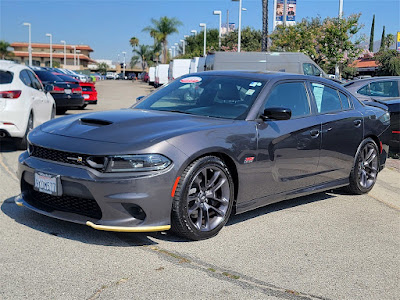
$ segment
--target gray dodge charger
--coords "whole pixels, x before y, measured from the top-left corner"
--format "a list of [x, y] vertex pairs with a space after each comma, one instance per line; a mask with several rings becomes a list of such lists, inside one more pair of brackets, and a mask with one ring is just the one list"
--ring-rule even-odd
[[345, 89], [331, 81], [316, 77], [278, 73], [234, 72], [217, 72], [211, 71], [182, 77], [144, 98], [129, 109], [73, 115], [53, 120], [38, 127], [29, 134], [29, 149], [19, 156], [19, 175], [22, 193], [14, 199], [17, 204], [51, 217], [87, 225], [100, 230], [131, 232], [142, 232], [172, 230], [179, 235], [192, 240], [206, 239], [217, 234], [226, 223], [232, 211], [240, 213], [272, 203], [326, 190], [345, 186], [354, 194], [368, 193], [376, 182], [378, 173], [385, 165], [388, 148], [390, 116], [386, 110], [362, 104]]

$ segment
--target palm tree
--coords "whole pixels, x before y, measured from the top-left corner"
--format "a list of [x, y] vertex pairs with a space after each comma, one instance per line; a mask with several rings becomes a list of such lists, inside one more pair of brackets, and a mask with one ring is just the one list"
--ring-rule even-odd
[[151, 19], [153, 26], [144, 27], [143, 31], [150, 33], [150, 36], [154, 38], [162, 44], [163, 48], [162, 50], [163, 54], [163, 63], [167, 62], [168, 43], [167, 40], [168, 36], [174, 33], [178, 33], [177, 27], [182, 25], [182, 22], [175, 18], [169, 18], [165, 16], [158, 19], [160, 20]]
[[0, 53], [1, 59], [5, 59], [8, 56], [12, 56], [13, 53], [7, 49], [10, 47], [10, 44], [7, 42], [3, 40], [1, 40], [0, 43]]
[[263, 19], [262, 38], [262, 51], [268, 51], [268, 0], [262, 0], [262, 15]]
[[145, 70], [147, 65], [151, 64], [152, 60], [152, 52], [150, 46], [146, 45], [139, 45], [138, 48], [133, 49], [132, 53], [137, 54], [132, 57], [131, 61], [131, 65], [132, 69], [139, 61], [141, 64], [143, 72]]
[[130, 44], [133, 48], [139, 45], [139, 39], [135, 37], [131, 37], [129, 42]]

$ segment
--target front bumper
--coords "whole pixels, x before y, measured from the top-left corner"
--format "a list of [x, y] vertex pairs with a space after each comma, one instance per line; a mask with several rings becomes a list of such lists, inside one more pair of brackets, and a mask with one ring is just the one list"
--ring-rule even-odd
[[[170, 215], [172, 204], [171, 190], [173, 185], [174, 169], [170, 168], [160, 173], [149, 175], [127, 175], [123, 177], [110, 177], [89, 168], [58, 163], [29, 156], [25, 151], [19, 158], [18, 174], [21, 184], [21, 194], [14, 199], [17, 205], [26, 207], [41, 214], [75, 223], [84, 224], [99, 230], [126, 232], [139, 232], [162, 231], [170, 229]], [[60, 175], [63, 194], [59, 196], [52, 196], [42, 193], [33, 190], [35, 170], [50, 174]], [[141, 215], [137, 212], [142, 210]]]

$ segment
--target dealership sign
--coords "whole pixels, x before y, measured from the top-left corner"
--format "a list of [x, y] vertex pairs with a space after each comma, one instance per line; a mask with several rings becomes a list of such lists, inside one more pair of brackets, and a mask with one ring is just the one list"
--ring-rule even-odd
[[[274, 26], [284, 24], [284, 20], [285, 14], [286, 16], [286, 24], [289, 25], [295, 25], [296, 17], [296, 0], [275, 0], [274, 3]], [[284, 12], [285, 3], [286, 1], [286, 14]]]

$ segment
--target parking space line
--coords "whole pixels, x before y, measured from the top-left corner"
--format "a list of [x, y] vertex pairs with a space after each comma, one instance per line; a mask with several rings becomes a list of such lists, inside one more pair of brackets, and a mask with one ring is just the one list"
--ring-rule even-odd
[[4, 157], [0, 152], [0, 164], [3, 168], [11, 177], [13, 179], [18, 182], [18, 178], [17, 177], [9, 168], [9, 167], [5, 164]]

